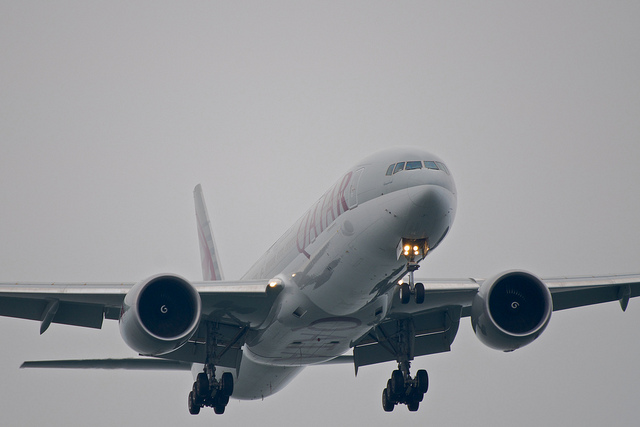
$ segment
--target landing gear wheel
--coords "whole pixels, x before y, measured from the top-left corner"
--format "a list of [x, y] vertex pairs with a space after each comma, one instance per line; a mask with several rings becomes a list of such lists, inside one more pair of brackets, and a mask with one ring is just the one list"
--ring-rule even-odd
[[421, 283], [416, 283], [415, 286], [415, 300], [416, 304], [420, 304], [424, 303], [425, 297], [425, 288], [423, 284]]
[[201, 407], [195, 400], [195, 397], [193, 391], [191, 391], [188, 396], [188, 407], [190, 414], [195, 415], [199, 414]]
[[218, 395], [217, 398], [217, 402], [215, 406], [226, 406], [229, 402], [229, 396], [223, 395]]
[[417, 391], [423, 395], [427, 392], [429, 384], [428, 375], [426, 370], [418, 370], [416, 374], [416, 379], [415, 377]]
[[206, 373], [202, 372], [197, 375], [196, 380], [194, 386], [195, 397], [201, 400], [209, 395], [209, 381]]
[[228, 397], [232, 395], [234, 386], [233, 376], [230, 372], [226, 372], [222, 374], [222, 375], [220, 383], [221, 383], [220, 390], [223, 395]]
[[408, 304], [410, 300], [410, 295], [411, 297], [409, 285], [406, 283], [404, 283], [400, 285], [399, 294], [401, 304]]
[[387, 395], [387, 399], [391, 402], [395, 404], [394, 397], [392, 390], [391, 380], [390, 378], [387, 382], [387, 387], [383, 390], [385, 391]]
[[214, 406], [214, 412], [219, 415], [224, 414], [225, 410], [226, 407], [222, 405], [223, 406]]
[[394, 402], [390, 400], [388, 396], [389, 392], [387, 388], [386, 387], [383, 391], [382, 396], [382, 405], [385, 412], [392, 412], [394, 408]]
[[409, 411], [414, 412], [418, 410], [419, 408], [419, 402], [416, 400], [412, 399], [407, 403], [407, 407]]
[[391, 392], [394, 396], [394, 400], [399, 401], [399, 397], [405, 393], [405, 387], [403, 373], [399, 370], [393, 370], [391, 378]]

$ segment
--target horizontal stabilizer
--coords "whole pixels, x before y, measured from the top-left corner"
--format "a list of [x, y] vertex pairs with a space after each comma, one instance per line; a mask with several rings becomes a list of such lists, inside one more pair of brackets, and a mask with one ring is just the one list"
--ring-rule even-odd
[[115, 369], [132, 370], [191, 370], [191, 363], [173, 360], [156, 359], [146, 358], [129, 358], [125, 359], [92, 359], [70, 360], [32, 361], [27, 361], [22, 364], [20, 368], [47, 368], [70, 369], [107, 369], [111, 370]]

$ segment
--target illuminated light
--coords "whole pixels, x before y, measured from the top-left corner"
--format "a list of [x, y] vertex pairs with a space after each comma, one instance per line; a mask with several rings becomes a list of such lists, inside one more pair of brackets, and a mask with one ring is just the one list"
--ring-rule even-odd
[[403, 279], [401, 279], [398, 281], [398, 285], [402, 285], [404, 283]]
[[270, 281], [268, 285], [269, 285], [269, 287], [273, 288], [279, 285], [279, 281], [275, 280], [271, 280], [273, 281]]
[[296, 273], [293, 273], [291, 277], [295, 277], [296, 275]]
[[410, 251], [411, 247], [410, 245], [405, 245], [404, 248], [405, 251]]
[[413, 249], [415, 252], [418, 252], [419, 249], [418, 246], [414, 246]]

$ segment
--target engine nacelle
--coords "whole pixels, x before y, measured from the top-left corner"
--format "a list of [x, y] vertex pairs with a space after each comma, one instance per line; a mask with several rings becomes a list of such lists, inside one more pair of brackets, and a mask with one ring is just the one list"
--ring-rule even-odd
[[161, 355], [172, 351], [184, 345], [193, 335], [198, 328], [201, 312], [201, 299], [195, 288], [187, 281], [180, 276], [167, 274], [153, 276], [138, 283], [129, 290], [124, 300], [119, 321], [120, 331], [122, 338], [131, 348], [144, 355]]
[[505, 351], [512, 351], [533, 342], [544, 330], [548, 324], [553, 310], [552, 296], [546, 285], [538, 277], [523, 271], [507, 271], [484, 281], [473, 301], [471, 319], [473, 328], [476, 335], [484, 344], [492, 348]]

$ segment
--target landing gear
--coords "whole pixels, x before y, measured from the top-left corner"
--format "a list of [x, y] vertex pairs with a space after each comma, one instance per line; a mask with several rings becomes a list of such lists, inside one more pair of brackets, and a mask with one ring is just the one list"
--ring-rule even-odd
[[188, 407], [190, 414], [195, 415], [199, 413], [201, 408], [205, 406], [213, 408], [216, 414], [223, 414], [233, 392], [234, 384], [233, 375], [229, 372], [225, 372], [221, 375], [220, 380], [216, 379], [215, 368], [217, 342], [216, 337], [215, 325], [207, 324], [207, 338], [206, 345], [207, 356], [204, 371], [198, 374], [188, 397]]
[[396, 404], [405, 404], [410, 411], [417, 411], [429, 386], [429, 381], [427, 371], [422, 369], [417, 371], [415, 377], [412, 377], [410, 371], [411, 361], [414, 357], [414, 350], [416, 330], [411, 317], [397, 320], [394, 331], [387, 328], [386, 332], [382, 329], [378, 331], [382, 342], [386, 343], [386, 348], [393, 353], [398, 364], [398, 368], [393, 371], [382, 394], [382, 405], [385, 412], [392, 412]]
[[391, 378], [387, 383], [387, 387], [383, 390], [382, 397], [382, 405], [385, 412], [392, 412], [396, 404], [406, 404], [408, 409], [413, 412], [418, 410], [419, 405], [428, 389], [428, 376], [426, 370], [421, 370], [417, 371], [415, 378], [411, 377], [409, 371], [409, 364], [407, 361], [404, 367], [402, 363], [399, 364], [399, 369], [393, 371]]
[[215, 414], [223, 414], [229, 401], [229, 398], [233, 392], [233, 375], [229, 372], [224, 372], [219, 381], [215, 379], [215, 376], [209, 377], [206, 371], [198, 374], [192, 390], [189, 394], [188, 401], [189, 412], [194, 415], [198, 414], [203, 406], [213, 407]]
[[414, 240], [408, 239], [402, 239], [399, 246], [398, 256], [402, 253], [407, 261], [407, 265], [406, 269], [409, 276], [409, 284], [400, 282], [399, 296], [402, 304], [408, 304], [411, 299], [411, 295], [414, 295], [416, 304], [420, 304], [424, 303], [425, 297], [425, 286], [421, 283], [414, 283], [414, 273], [419, 267], [418, 262], [426, 256], [429, 250], [429, 247], [425, 239]]
[[402, 304], [409, 304], [412, 294], [414, 296], [416, 304], [420, 304], [424, 303], [425, 299], [425, 288], [423, 283], [414, 283], [414, 271], [418, 269], [419, 265], [414, 262], [409, 262], [407, 265], [407, 269], [409, 273], [409, 283], [404, 283], [404, 282], [399, 285], [399, 297]]

